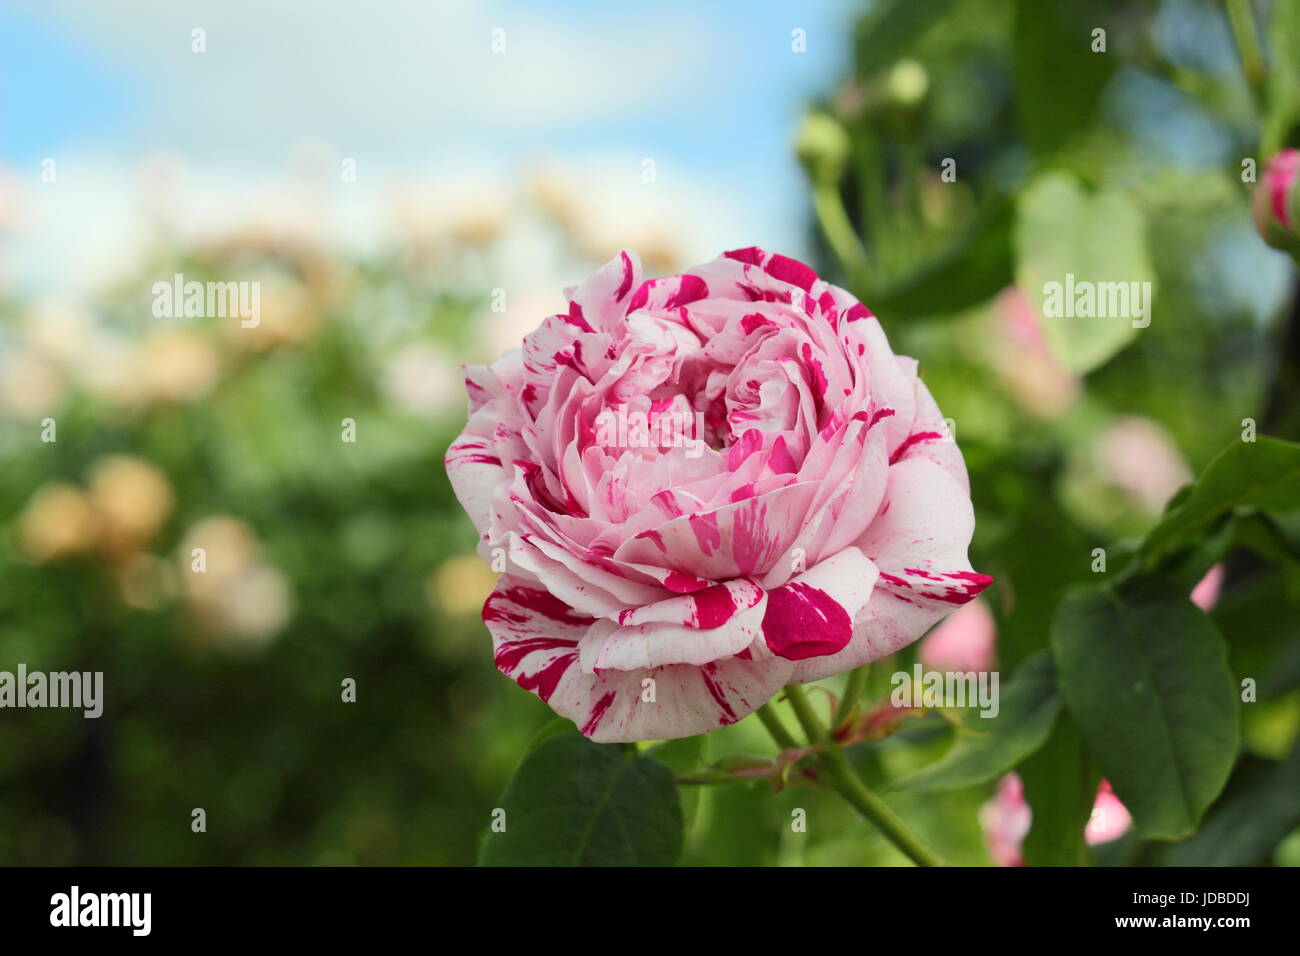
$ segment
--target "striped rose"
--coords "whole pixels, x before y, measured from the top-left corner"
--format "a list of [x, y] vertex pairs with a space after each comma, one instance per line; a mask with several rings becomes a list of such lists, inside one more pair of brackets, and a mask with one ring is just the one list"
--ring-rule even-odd
[[[973, 571], [966, 556], [974, 520], [963, 459], [912, 359], [894, 355], [879, 323], [867, 308], [796, 260], [747, 247], [677, 276], [645, 280], [636, 254], [625, 251], [568, 295], [568, 310], [550, 317], [493, 366], [466, 368], [471, 417], [445, 458], [454, 491], [480, 533], [480, 555], [507, 566], [483, 610], [499, 669], [599, 742], [687, 737], [736, 722], [784, 686], [834, 675], [896, 651], [984, 590], [991, 578]], [[669, 418], [688, 433], [643, 427]]]

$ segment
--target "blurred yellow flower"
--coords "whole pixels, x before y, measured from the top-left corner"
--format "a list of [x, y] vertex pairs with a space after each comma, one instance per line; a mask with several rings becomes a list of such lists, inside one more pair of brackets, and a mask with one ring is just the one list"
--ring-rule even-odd
[[478, 614], [495, 585], [497, 576], [481, 559], [474, 555], [460, 555], [448, 559], [434, 571], [430, 578], [428, 590], [430, 602], [434, 609], [457, 615]]
[[90, 499], [100, 519], [101, 543], [109, 552], [124, 553], [137, 549], [151, 540], [171, 512], [175, 500], [165, 473], [154, 464], [143, 459], [121, 455], [113, 455], [98, 460], [92, 467], [88, 484]]
[[148, 397], [157, 402], [187, 402], [202, 398], [210, 392], [219, 378], [220, 368], [216, 350], [201, 334], [185, 330], [176, 330], [156, 334], [145, 343], [138, 359], [139, 371]]
[[88, 551], [95, 545], [98, 529], [98, 518], [90, 499], [76, 486], [61, 482], [52, 482], [39, 488], [28, 502], [18, 521], [19, 536], [24, 552], [35, 561], [42, 563]]
[[252, 351], [258, 351], [303, 344], [315, 338], [320, 322], [319, 307], [306, 285], [296, 277], [282, 272], [260, 275], [255, 281], [260, 282], [260, 314], [257, 326], [245, 327], [236, 321], [227, 322], [223, 327], [229, 341], [236, 346]]

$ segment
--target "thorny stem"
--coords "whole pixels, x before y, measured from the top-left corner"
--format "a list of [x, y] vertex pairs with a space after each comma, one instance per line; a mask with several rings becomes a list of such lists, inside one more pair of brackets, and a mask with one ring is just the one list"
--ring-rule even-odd
[[[919, 866], [944, 866], [946, 861], [925, 844], [884, 802], [866, 786], [850, 765], [842, 750], [835, 745], [821, 749], [818, 759], [827, 780], [840, 795], [902, 852]], [[821, 748], [828, 743], [827, 734], [801, 687], [797, 685], [789, 685], [784, 689], [796, 716], [808, 737], [810, 745]]]

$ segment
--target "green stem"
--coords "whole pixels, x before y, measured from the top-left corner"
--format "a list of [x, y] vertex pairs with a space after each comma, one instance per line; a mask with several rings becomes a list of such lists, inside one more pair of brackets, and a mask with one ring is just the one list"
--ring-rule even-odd
[[810, 744], [816, 746], [825, 743], [827, 739], [827, 733], [801, 686], [793, 684], [785, 687], [785, 693], [799, 722], [808, 738]]
[[832, 731], [840, 727], [849, 717], [854, 707], [861, 699], [864, 692], [869, 670], [869, 665], [865, 664], [850, 672], [843, 696], [832, 722]]
[[[919, 866], [944, 866], [946, 862], [923, 842], [884, 802], [868, 788], [854, 771], [840, 747], [831, 746], [824, 749], [820, 755], [820, 763], [828, 781], [839, 794], [903, 853]], [[796, 716], [813, 746], [820, 746], [827, 742], [826, 732], [800, 685], [789, 685], [784, 689]]]
[[829, 180], [813, 183], [813, 198], [815, 211], [824, 234], [834, 254], [853, 281], [874, 285], [873, 270], [865, 250], [845, 210], [837, 185]]
[[1242, 63], [1243, 73], [1261, 119], [1265, 116], [1264, 88], [1266, 73], [1254, 16], [1249, 0], [1224, 0], [1233, 35]]
[[902, 852], [919, 866], [947, 866], [946, 861], [922, 841], [878, 796], [868, 789], [849, 764], [842, 750], [838, 748], [830, 748], [823, 756], [823, 765], [833, 786], [867, 821], [871, 823]]
[[755, 712], [758, 717], [779, 747], [785, 750], [792, 750], [799, 749], [799, 744], [790, 734], [782, 723], [769, 702], [760, 706]]
[[886, 182], [886, 154], [881, 139], [863, 128], [855, 137], [859, 176], [862, 194], [862, 212], [863, 234], [877, 268], [876, 282], [883, 285], [892, 274], [890, 266], [892, 260], [890, 244], [894, 237], [888, 206], [888, 190]]

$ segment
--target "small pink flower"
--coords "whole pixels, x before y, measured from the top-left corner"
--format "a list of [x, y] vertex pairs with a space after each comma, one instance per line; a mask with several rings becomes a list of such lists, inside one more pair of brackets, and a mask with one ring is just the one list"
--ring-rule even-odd
[[1009, 286], [997, 296], [997, 320], [991, 341], [994, 349], [994, 361], [1004, 384], [1013, 397], [1033, 415], [1046, 419], [1054, 419], [1065, 413], [1077, 399], [1082, 391], [1079, 378], [1062, 365], [1049, 347], [1043, 327], [1043, 320], [1031, 300], [1017, 286]]
[[1108, 781], [1102, 780], [1099, 787], [1093, 810], [1085, 830], [1085, 839], [1090, 846], [1109, 842], [1122, 836], [1131, 825], [1131, 817], [1127, 809], [1114, 794]]
[[867, 308], [796, 260], [748, 247], [680, 275], [645, 281], [636, 255], [625, 251], [570, 293], [567, 311], [550, 317], [492, 366], [465, 369], [472, 417], [445, 460], [454, 490], [480, 533], [480, 555], [509, 565], [483, 609], [498, 668], [599, 742], [691, 736], [742, 719], [787, 684], [818, 680], [895, 652], [984, 590], [991, 578], [973, 571], [966, 556], [974, 522], [965, 465], [912, 359], [894, 355], [880, 325]]
[[1024, 798], [1022, 781], [1016, 773], [1008, 773], [999, 780], [995, 796], [980, 809], [980, 820], [990, 856], [998, 866], [1023, 866], [1022, 844], [1032, 825], [1032, 812]]
[[978, 672], [989, 671], [994, 667], [997, 632], [993, 616], [983, 599], [975, 599], [951, 615], [926, 636], [918, 647], [918, 660], [928, 669], [962, 672]]
[[[1032, 811], [1024, 799], [1023, 786], [1017, 774], [1011, 773], [1001, 777], [994, 797], [980, 809], [980, 819], [990, 856], [998, 866], [1023, 866], [1022, 844], [1032, 825]], [[1085, 827], [1084, 834], [1087, 844], [1094, 845], [1109, 842], [1122, 836], [1132, 823], [1129, 812], [1113, 793], [1107, 780], [1101, 780], [1091, 816]]]
[[1198, 583], [1194, 587], [1190, 596], [1192, 601], [1200, 608], [1207, 613], [1212, 610], [1217, 603], [1224, 577], [1224, 565], [1220, 563], [1211, 567]]

